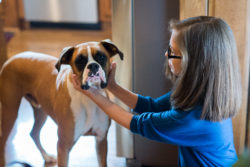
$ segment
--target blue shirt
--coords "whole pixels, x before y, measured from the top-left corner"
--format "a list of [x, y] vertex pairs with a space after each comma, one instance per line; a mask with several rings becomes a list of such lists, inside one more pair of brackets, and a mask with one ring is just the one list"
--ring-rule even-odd
[[136, 133], [153, 140], [178, 145], [178, 150], [179, 166], [184, 167], [217, 166], [232, 166], [237, 160], [237, 155], [234, 146], [232, 125], [232, 121], [230, 118], [219, 122], [213, 122], [205, 120], [201, 120], [200, 117], [202, 110], [202, 106], [197, 106], [193, 109], [189, 111], [184, 111], [173, 109], [170, 103], [170, 97], [171, 93], [168, 93], [158, 98], [154, 99], [150, 97], [144, 97], [138, 94], [138, 101], [134, 110], [140, 115], [134, 115], [130, 124], [130, 128], [133, 133]]

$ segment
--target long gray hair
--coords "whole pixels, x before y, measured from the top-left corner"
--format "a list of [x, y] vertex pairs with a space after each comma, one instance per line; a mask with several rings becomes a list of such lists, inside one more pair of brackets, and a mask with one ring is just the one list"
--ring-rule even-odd
[[238, 62], [237, 48], [232, 30], [226, 22], [219, 18], [204, 16], [190, 18], [180, 21], [170, 21], [170, 31], [174, 30], [178, 32], [177, 41], [182, 57], [182, 70], [177, 79], [171, 72], [167, 64], [166, 74], [174, 80], [174, 86], [172, 91], [171, 100], [172, 106], [177, 109], [181, 109], [185, 111], [193, 108], [198, 105], [202, 105], [203, 107], [201, 115], [201, 119], [213, 121], [220, 121], [227, 118], [235, 116], [239, 110], [241, 105], [241, 81]]

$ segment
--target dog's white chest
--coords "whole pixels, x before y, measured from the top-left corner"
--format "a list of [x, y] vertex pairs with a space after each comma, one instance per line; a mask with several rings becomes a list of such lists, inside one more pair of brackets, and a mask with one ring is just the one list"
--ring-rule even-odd
[[102, 139], [104, 137], [109, 126], [109, 119], [107, 115], [102, 111], [100, 109], [95, 103], [86, 96], [80, 92], [76, 90], [75, 89], [68, 79], [68, 88], [71, 99], [71, 107], [74, 117], [75, 124], [74, 135], [74, 140], [77, 140], [80, 136], [84, 134], [90, 130], [96, 134], [98, 138]]

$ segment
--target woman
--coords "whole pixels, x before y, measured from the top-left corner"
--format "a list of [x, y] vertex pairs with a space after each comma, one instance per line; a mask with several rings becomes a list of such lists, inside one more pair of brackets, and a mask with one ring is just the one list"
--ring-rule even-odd
[[126, 128], [147, 138], [158, 141], [173, 144], [179, 146], [179, 166], [230, 166], [238, 160], [234, 146], [232, 124], [231, 118], [235, 116], [241, 105], [241, 86], [236, 45], [232, 31], [228, 25], [221, 19], [213, 17], [200, 16], [179, 21], [170, 21], [171, 38], [169, 46], [166, 54], [167, 60], [166, 64], [167, 68], [166, 73], [173, 81], [173, 86], [172, 91], [156, 99], [149, 97], [144, 97], [131, 92], [118, 85], [115, 80], [115, 73], [116, 65], [112, 64], [108, 85], [107, 89], [136, 112], [138, 116], [128, 112], [99, 94], [93, 88], [87, 91], [80, 89], [80, 81], [73, 75], [75, 88], [87, 95], [108, 115], [118, 123]]

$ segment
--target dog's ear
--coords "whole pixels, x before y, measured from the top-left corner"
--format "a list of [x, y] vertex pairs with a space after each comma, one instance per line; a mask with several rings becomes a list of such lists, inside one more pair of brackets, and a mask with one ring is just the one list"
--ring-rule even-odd
[[110, 53], [111, 57], [117, 54], [119, 54], [121, 60], [123, 60], [123, 56], [124, 57], [122, 52], [116, 47], [118, 46], [115, 46], [109, 39], [105, 39], [107, 40], [104, 40], [100, 42], [106, 50]]
[[62, 64], [69, 64], [70, 61], [72, 57], [74, 51], [74, 47], [68, 47], [64, 48], [55, 66], [59, 73], [61, 65]]

